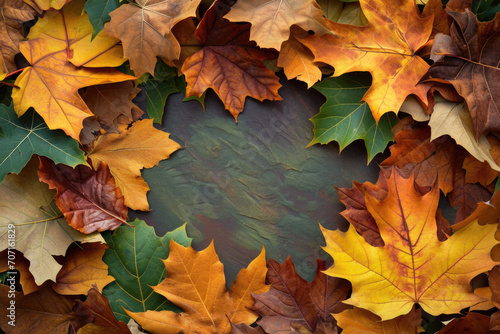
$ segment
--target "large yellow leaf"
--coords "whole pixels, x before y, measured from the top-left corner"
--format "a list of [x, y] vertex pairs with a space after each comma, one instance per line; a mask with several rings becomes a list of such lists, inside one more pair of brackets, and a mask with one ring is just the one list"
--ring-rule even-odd
[[121, 134], [109, 133], [101, 136], [96, 140], [93, 149], [87, 154], [96, 169], [101, 161], [106, 162], [113, 176], [125, 199], [125, 205], [135, 210], [149, 210], [146, 194], [149, 189], [147, 184], [141, 176], [141, 168], [150, 168], [158, 164], [159, 161], [166, 159], [175, 151], [182, 147], [173, 140], [169, 138], [169, 134], [154, 128], [152, 118], [135, 122], [128, 130], [126, 125], [121, 125]]
[[78, 93], [78, 89], [89, 86], [107, 83], [119, 82], [136, 79], [135, 77], [121, 73], [114, 69], [108, 68], [95, 69], [76, 67], [67, 61], [66, 50], [59, 51], [57, 45], [49, 44], [44, 39], [40, 38], [21, 43], [20, 48], [21, 52], [32, 66], [25, 68], [16, 80], [15, 85], [20, 88], [14, 88], [12, 95], [15, 110], [20, 117], [32, 106], [44, 119], [50, 129], [63, 129], [68, 136], [78, 140], [84, 119], [93, 115]]
[[121, 39], [124, 46], [125, 56], [129, 59], [131, 68], [138, 77], [146, 72], [153, 74], [158, 55], [170, 62], [179, 58], [181, 49], [179, 44], [171, 29], [179, 22], [187, 18], [196, 16], [198, 6], [201, 0], [172, 0], [168, 1], [158, 0], [137, 0], [121, 6], [110, 14], [112, 20], [104, 26], [104, 30], [111, 36]]
[[224, 18], [234, 22], [239, 21], [251, 22], [252, 26], [250, 34], [250, 39], [256, 41], [259, 46], [265, 48], [273, 48], [279, 51], [283, 42], [289, 39], [290, 33], [290, 27], [295, 24], [307, 31], [312, 30], [318, 34], [323, 34], [328, 32], [322, 10], [315, 0], [253, 0], [249, 1], [238, 1]]
[[119, 39], [108, 37], [101, 31], [92, 41], [91, 39], [93, 28], [84, 9], [85, 0], [72, 0], [59, 11], [49, 11], [41, 18], [37, 22], [31, 29], [27, 38], [30, 40], [38, 38], [44, 39], [50, 47], [51, 51], [59, 51], [66, 50], [68, 60], [76, 66], [95, 67], [115, 67], [120, 65], [126, 60], [123, 56], [123, 48], [119, 43]]
[[164, 260], [167, 276], [164, 281], [154, 288], [156, 292], [161, 294], [184, 311], [180, 314], [168, 311], [135, 313], [126, 312], [145, 329], [153, 333], [178, 333], [182, 331], [186, 333], [231, 333], [231, 323], [236, 324], [242, 323], [251, 324], [257, 319], [257, 314], [250, 310], [254, 302], [251, 293], [264, 293], [270, 288], [264, 284], [267, 270], [264, 251], [245, 269], [240, 272], [230, 289], [226, 293], [223, 266], [216, 253], [212, 242], [205, 250], [197, 252], [189, 246], [185, 248], [171, 240], [170, 245], [170, 251], [168, 259]]
[[360, 0], [362, 10], [368, 20], [368, 24], [362, 27], [338, 23], [327, 20], [327, 24], [333, 34], [314, 35], [298, 39], [309, 48], [315, 56], [315, 60], [327, 63], [335, 67], [335, 76], [354, 71], [367, 71], [371, 73], [373, 79], [371, 88], [367, 91], [363, 98], [368, 104], [373, 114], [374, 118], [378, 121], [383, 114], [392, 111], [397, 113], [406, 97], [411, 94], [416, 94], [422, 101], [427, 102], [426, 86], [417, 84], [430, 66], [415, 53], [426, 44], [432, 30], [432, 16], [422, 17], [413, 0]]
[[327, 243], [325, 250], [334, 258], [334, 265], [325, 272], [330, 275], [350, 280], [353, 287], [352, 296], [345, 303], [369, 310], [385, 320], [409, 313], [415, 303], [419, 303], [423, 310], [433, 315], [457, 313], [462, 309], [481, 302], [481, 298], [473, 294], [469, 282], [473, 277], [492, 268], [496, 264], [490, 257], [491, 248], [499, 242], [494, 239], [495, 224], [480, 226], [477, 221], [472, 222], [442, 243], [437, 237], [436, 212], [439, 200], [439, 189], [435, 186], [427, 193], [423, 195], [416, 191], [413, 176], [406, 180], [394, 169], [387, 179], [388, 193], [386, 199], [376, 199], [369, 194], [375, 186], [366, 182], [363, 189], [367, 208], [379, 227], [380, 234], [385, 243], [385, 247], [372, 247], [351, 227], [347, 232], [322, 230]]

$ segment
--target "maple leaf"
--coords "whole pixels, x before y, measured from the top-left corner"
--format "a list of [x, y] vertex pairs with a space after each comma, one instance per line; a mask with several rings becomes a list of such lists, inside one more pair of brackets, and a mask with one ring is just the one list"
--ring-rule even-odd
[[95, 284], [88, 292], [88, 296], [84, 303], [78, 300], [74, 311], [88, 323], [80, 329], [79, 328], [78, 334], [104, 333], [115, 334], [124, 334], [131, 333], [131, 331], [123, 321], [118, 321], [113, 313], [109, 302], [99, 291], [98, 287]]
[[223, 266], [219, 260], [212, 242], [205, 250], [197, 252], [190, 247], [184, 247], [171, 240], [169, 257], [164, 262], [167, 273], [165, 280], [154, 288], [155, 292], [162, 294], [169, 300], [180, 307], [183, 312], [179, 314], [167, 311], [138, 313], [126, 312], [145, 329], [152, 332], [171, 333], [195, 331], [206, 333], [230, 333], [231, 329], [230, 322], [235, 324], [242, 323], [251, 324], [257, 319], [257, 315], [248, 309], [253, 305], [252, 292], [260, 293], [266, 291], [269, 287], [265, 285], [265, 277], [266, 273], [264, 248], [258, 257], [250, 263], [247, 268], [241, 270], [230, 289], [226, 293]]
[[78, 166], [74, 169], [64, 165], [56, 165], [49, 159], [41, 157], [38, 172], [40, 180], [48, 184], [51, 189], [57, 189], [55, 200], [57, 205], [70, 225], [75, 229], [83, 233], [89, 234], [96, 231], [103, 231], [116, 228], [122, 224], [127, 224], [126, 220], [128, 211], [124, 203], [123, 196], [118, 188], [105, 163], [101, 162], [96, 171], [86, 166]]
[[30, 262], [30, 271], [34, 277], [36, 284], [40, 285], [47, 280], [56, 281], [56, 276], [62, 266], [54, 259], [53, 255], [64, 255], [68, 246], [75, 241], [91, 242], [104, 241], [98, 233], [88, 235], [80, 233], [69, 226], [60, 213], [54, 202], [55, 192], [51, 191], [45, 184], [39, 182], [36, 170], [38, 166], [37, 159], [33, 158], [18, 175], [14, 174], [8, 175], [0, 186], [0, 206], [2, 213], [0, 220], [0, 250], [6, 249], [8, 244], [7, 239], [7, 232], [9, 224], [13, 224], [16, 232], [16, 249], [22, 252]]
[[125, 57], [129, 59], [131, 68], [138, 77], [147, 72], [153, 75], [157, 55], [170, 61], [180, 58], [180, 46], [171, 29], [179, 22], [190, 17], [196, 17], [196, 11], [201, 0], [173, 0], [169, 1], [157, 0], [138, 0], [133, 3], [124, 4], [110, 14], [112, 20], [104, 25], [104, 29], [109, 35], [120, 39], [124, 46]]
[[[388, 320], [409, 313], [415, 303], [419, 303], [423, 310], [433, 315], [458, 312], [462, 309], [478, 303], [482, 299], [472, 293], [469, 283], [473, 277], [492, 268], [496, 264], [490, 257], [489, 250], [498, 243], [493, 237], [494, 225], [479, 226], [477, 221], [472, 222], [443, 242], [437, 240], [437, 228], [435, 214], [439, 200], [439, 190], [436, 186], [423, 196], [415, 190], [413, 177], [405, 179], [393, 168], [391, 174], [387, 179], [388, 195], [383, 201], [369, 195], [369, 191], [364, 191], [367, 208], [377, 222], [385, 247], [372, 247], [351, 227], [347, 232], [322, 230], [326, 240], [325, 250], [334, 258], [335, 264], [324, 273], [350, 280], [353, 287], [352, 296], [345, 303], [364, 308], [380, 316], [382, 320]], [[368, 183], [365, 188], [373, 188]]]
[[410, 334], [423, 332], [423, 329], [421, 325], [422, 320], [420, 310], [417, 310], [413, 307], [409, 313], [405, 315], [401, 315], [393, 319], [381, 321], [379, 317], [369, 311], [356, 307], [344, 311], [341, 313], [333, 315], [337, 321], [338, 327], [343, 329], [342, 333], [347, 334], [355, 334], [359, 333], [374, 334], [396, 333], [401, 334]]
[[500, 80], [500, 71], [498, 67], [498, 55], [496, 46], [500, 41], [499, 33], [500, 25], [500, 15], [496, 16], [495, 20], [488, 22], [478, 22], [474, 14], [467, 10], [462, 13], [447, 10], [448, 14], [453, 20], [450, 30], [450, 35], [438, 34], [435, 38], [431, 57], [435, 62], [429, 70], [428, 75], [430, 79], [450, 81], [460, 95], [464, 97], [471, 114], [474, 132], [476, 139], [487, 132], [500, 130], [500, 101], [496, 83]]
[[405, 118], [395, 127], [400, 130], [393, 136], [396, 143], [390, 146], [391, 156], [382, 162], [380, 166], [396, 166], [405, 171], [412, 172], [417, 183], [422, 186], [433, 186], [437, 180], [438, 185], [445, 195], [453, 190], [457, 175], [462, 172], [461, 165], [466, 154], [463, 149], [458, 148], [454, 142], [448, 137], [443, 137], [430, 141], [431, 129], [428, 125], [415, 122], [410, 118]]
[[68, 137], [61, 130], [51, 131], [43, 121], [41, 117], [32, 111], [29, 111], [21, 117], [18, 118], [12, 105], [8, 107], [0, 103], [0, 121], [4, 135], [0, 137], [0, 183], [8, 173], [19, 173], [28, 162], [33, 154], [48, 157], [57, 163], [63, 163], [73, 167], [79, 164], [88, 165], [81, 150], [80, 150], [76, 141]]
[[186, 224], [160, 237], [156, 236], [154, 228], [146, 225], [144, 221], [137, 220], [131, 223], [134, 228], [124, 225], [115, 230], [112, 235], [105, 235], [106, 241], [110, 248], [105, 253], [103, 260], [109, 267], [109, 274], [117, 279], [105, 287], [103, 293], [109, 300], [112, 308], [117, 318], [122, 321], [127, 321], [131, 318], [125, 313], [124, 309], [135, 312], [144, 312], [148, 310], [172, 310], [179, 311], [173, 304], [169, 302], [161, 295], [155, 293], [151, 287], [160, 283], [165, 277], [165, 267], [161, 260], [167, 258], [169, 253], [169, 244], [171, 239], [187, 247], [192, 241], [186, 234]]
[[[33, 19], [36, 13], [34, 9], [22, 1], [14, 0], [0, 0], [0, 37], [0, 57], [3, 61], [5, 66], [6, 72], [11, 72], [17, 69], [14, 61], [14, 57], [19, 51], [18, 44], [23, 40], [22, 27], [23, 23], [32, 19]], [[4, 69], [3, 64], [0, 69]]]
[[93, 148], [88, 154], [95, 168], [102, 162], [106, 162], [125, 198], [125, 205], [135, 210], [149, 210], [146, 194], [149, 189], [148, 185], [141, 176], [141, 169], [154, 167], [160, 160], [167, 159], [172, 153], [181, 148], [179, 144], [169, 138], [169, 134], [154, 128], [152, 119], [146, 119], [134, 123], [129, 129], [122, 128], [120, 134], [108, 133], [99, 137], [96, 141]]
[[[117, 83], [104, 85], [92, 86], [85, 89], [80, 95], [96, 118], [96, 122], [98, 123], [98, 127], [103, 129], [107, 132], [119, 133], [118, 123], [128, 125], [137, 120], [143, 115], [143, 111], [132, 102], [132, 101], [140, 91], [131, 81]], [[84, 128], [80, 134], [80, 140], [84, 135], [88, 135], [93, 143], [93, 137], [92, 133], [85, 134], [89, 130], [86, 125], [87, 118], [84, 122]], [[86, 144], [90, 144], [88, 141]]]
[[416, 94], [422, 101], [427, 102], [426, 94], [428, 87], [417, 84], [430, 66], [414, 53], [427, 42], [432, 29], [432, 17], [422, 17], [413, 0], [393, 0], [389, 1], [367, 0], [360, 0], [361, 7], [368, 21], [368, 25], [361, 27], [342, 24], [327, 20], [327, 26], [334, 34], [314, 35], [299, 40], [312, 51], [315, 56], [315, 61], [320, 61], [332, 65], [335, 69], [334, 76], [339, 76], [347, 72], [360, 71], [367, 71], [371, 73], [373, 81], [371, 87], [366, 93], [363, 98], [368, 104], [376, 121], [380, 119], [382, 115], [390, 111], [397, 112], [408, 94]]
[[346, 299], [350, 286], [345, 280], [329, 277], [322, 272], [327, 266], [323, 261], [317, 260], [317, 270], [314, 280], [310, 283], [306, 281], [297, 274], [291, 260], [288, 256], [282, 265], [272, 259], [267, 264], [268, 270], [266, 282], [272, 286], [269, 291], [259, 295], [251, 294], [255, 300], [254, 310], [263, 317], [257, 323], [268, 333], [275, 333], [288, 330], [292, 328], [303, 328], [308, 332], [316, 332], [319, 322], [330, 323], [334, 321], [331, 313], [338, 313], [349, 307], [341, 302]]
[[120, 65], [126, 60], [123, 56], [123, 50], [121, 45], [119, 45], [119, 39], [109, 37], [101, 33], [92, 40], [92, 27], [89, 21], [87, 14], [83, 13], [85, 0], [73, 0], [58, 11], [49, 11], [41, 18], [37, 22], [31, 29], [27, 37], [30, 40], [40, 38], [46, 41], [52, 52], [65, 50], [68, 61], [76, 66], [95, 67], [115, 67]]
[[78, 68], [67, 61], [66, 51], [50, 51], [50, 47], [45, 40], [41, 38], [20, 43], [21, 52], [32, 66], [24, 69], [14, 83], [18, 88], [14, 88], [12, 95], [15, 110], [20, 117], [31, 107], [34, 107], [38, 114], [42, 116], [50, 129], [63, 129], [67, 135], [77, 140], [82, 127], [83, 119], [93, 115], [78, 93], [78, 89], [89, 86], [107, 83], [127, 81], [136, 78], [129, 75], [123, 74], [114, 69], [108, 68], [93, 69], [87, 68]]
[[361, 9], [359, 2], [345, 2], [339, 1], [321, 0], [316, 1], [321, 7], [326, 18], [333, 21], [340, 23], [353, 25], [360, 26], [365, 26], [368, 22]]
[[276, 54], [270, 51], [266, 51], [256, 47], [254, 42], [249, 42], [250, 24], [241, 25], [233, 23], [220, 17], [224, 10], [224, 5], [217, 0], [206, 13], [198, 26], [195, 34], [197, 38], [203, 45], [202, 49], [186, 59], [182, 67], [182, 72], [185, 76], [187, 84], [186, 91], [186, 97], [194, 96], [201, 97], [208, 88], [212, 88], [222, 101], [225, 107], [237, 119], [239, 113], [243, 111], [245, 98], [249, 96], [260, 101], [267, 99], [272, 100], [282, 100], [277, 91], [281, 86], [276, 75], [261, 62], [266, 59], [275, 58]]
[[283, 42], [289, 39], [290, 33], [290, 27], [295, 24], [307, 31], [311, 30], [321, 35], [328, 32], [321, 8], [314, 0], [255, 0], [251, 1], [241, 1], [232, 6], [230, 12], [224, 16], [227, 19], [234, 22], [240, 21], [249, 22], [253, 25], [250, 32], [250, 39], [257, 42], [260, 47], [280, 50]]
[[102, 257], [108, 247], [106, 244], [96, 243], [85, 243], [78, 246], [74, 244], [68, 248], [61, 270], [57, 273], [56, 282], [52, 284], [53, 290], [62, 295], [77, 295], [81, 294], [85, 295], [90, 288], [95, 285], [102, 288], [114, 280], [114, 277], [108, 275], [108, 266], [102, 261]]
[[304, 31], [300, 31], [297, 29], [293, 29], [289, 39], [283, 43], [279, 55], [277, 65], [283, 68], [286, 76], [289, 80], [295, 78], [304, 82], [306, 82], [309, 88], [315, 83], [321, 79], [322, 75], [321, 70], [313, 63], [314, 57], [311, 51], [304, 47], [295, 37], [295, 35], [303, 35], [308, 34]]
[[[7, 333], [33, 333], [35, 330], [37, 334], [64, 333], [69, 333], [70, 328], [76, 330], [85, 324], [80, 317], [72, 310], [75, 300], [75, 296], [62, 296], [54, 292], [50, 287], [46, 288], [28, 295], [24, 295], [18, 292], [15, 293], [15, 329], [4, 320], [0, 321], [0, 327]], [[4, 319], [8, 319], [10, 301], [13, 300], [9, 297], [9, 287], [5, 285], [0, 285], [0, 316]]]
[[391, 128], [397, 123], [397, 117], [393, 114], [384, 115], [377, 123], [373, 118], [370, 110], [366, 102], [360, 102], [361, 98], [368, 89], [370, 85], [370, 81], [368, 77], [362, 74], [360, 75], [346, 75], [336, 78], [328, 78], [315, 85], [313, 88], [325, 95], [327, 99], [326, 103], [322, 105], [318, 114], [311, 118], [314, 125], [314, 136], [309, 146], [317, 143], [326, 144], [334, 140], [338, 142], [340, 151], [357, 139], [363, 139], [368, 153], [368, 162], [370, 162], [376, 154], [384, 151], [387, 145], [393, 138]]

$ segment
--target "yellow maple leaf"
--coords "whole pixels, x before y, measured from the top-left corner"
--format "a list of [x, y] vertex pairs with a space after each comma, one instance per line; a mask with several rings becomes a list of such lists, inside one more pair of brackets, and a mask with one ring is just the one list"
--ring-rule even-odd
[[141, 168], [150, 168], [158, 164], [158, 162], [169, 157], [172, 153], [181, 148], [181, 146], [173, 140], [169, 138], [169, 134], [154, 128], [152, 119], [146, 119], [134, 123], [128, 130], [126, 125], [121, 125], [119, 134], [113, 133], [107, 133], [101, 136], [96, 140], [92, 150], [88, 154], [94, 168], [98, 167], [101, 161], [106, 162], [113, 176], [125, 199], [125, 205], [135, 210], [149, 210], [146, 194], [149, 189], [148, 185], [141, 176]]
[[67, 57], [70, 62], [76, 66], [95, 67], [115, 67], [120, 65], [126, 60], [123, 56], [123, 49], [119, 39], [107, 36], [102, 30], [92, 41], [92, 36], [93, 28], [84, 9], [85, 0], [73, 0], [58, 11], [49, 11], [41, 18], [37, 22], [31, 29], [27, 37], [30, 40], [40, 38], [45, 40], [50, 47], [51, 52], [67, 50]]
[[31, 106], [43, 117], [50, 129], [62, 129], [68, 135], [78, 141], [84, 119], [93, 115], [79, 94], [78, 89], [89, 86], [131, 80], [136, 77], [124, 74], [114, 69], [108, 68], [93, 69], [89, 68], [77, 67], [67, 61], [66, 51], [57, 50], [57, 46], [48, 43], [43, 39], [39, 38], [19, 44], [20, 51], [31, 65], [25, 68], [16, 80], [12, 96], [16, 113], [21, 117]]
[[432, 16], [422, 17], [413, 0], [360, 0], [362, 10], [368, 20], [368, 24], [362, 27], [338, 23], [327, 20], [327, 25], [333, 34], [314, 35], [298, 39], [313, 52], [316, 61], [324, 62], [331, 65], [335, 68], [335, 76], [354, 71], [367, 71], [371, 73], [373, 81], [371, 86], [362, 99], [368, 103], [374, 117], [378, 121], [383, 114], [392, 111], [397, 113], [406, 97], [411, 94], [417, 95], [422, 101], [427, 102], [426, 92], [428, 88], [424, 85], [416, 85], [430, 67], [423, 59], [416, 55], [417, 50], [426, 44], [432, 30]]
[[494, 238], [495, 224], [480, 226], [477, 221], [472, 222], [442, 243], [437, 237], [436, 212], [439, 200], [439, 189], [435, 186], [427, 193], [422, 195], [415, 190], [413, 176], [407, 179], [403, 177], [393, 168], [390, 177], [386, 178], [388, 189], [387, 198], [379, 200], [371, 196], [369, 191], [376, 186], [366, 182], [363, 189], [367, 208], [379, 227], [381, 236], [385, 243], [384, 247], [372, 247], [351, 227], [347, 232], [322, 230], [327, 244], [324, 249], [334, 258], [334, 265], [325, 272], [329, 275], [350, 280], [353, 287], [352, 296], [345, 303], [366, 309], [380, 316], [382, 320], [387, 320], [409, 313], [415, 303], [419, 303], [423, 310], [433, 315], [457, 313], [462, 309], [481, 302], [481, 298], [473, 294], [469, 282], [473, 277], [492, 268], [496, 264], [490, 257], [491, 248], [498, 243]]
[[250, 310], [254, 302], [251, 292], [259, 294], [265, 292], [270, 288], [264, 283], [267, 271], [264, 248], [258, 257], [251, 262], [247, 268], [241, 270], [230, 289], [226, 293], [223, 265], [219, 260], [212, 242], [205, 250], [197, 252], [190, 246], [186, 248], [171, 240], [169, 256], [164, 262], [166, 268], [167, 278], [157, 286], [153, 287], [156, 292], [161, 294], [182, 309], [182, 314], [166, 311], [151, 311], [136, 313], [127, 311], [128, 315], [138, 322], [143, 328], [153, 333], [180, 333], [178, 331], [204, 333], [231, 333], [231, 323], [236, 324], [242, 323], [251, 324], [258, 318], [257, 314]]

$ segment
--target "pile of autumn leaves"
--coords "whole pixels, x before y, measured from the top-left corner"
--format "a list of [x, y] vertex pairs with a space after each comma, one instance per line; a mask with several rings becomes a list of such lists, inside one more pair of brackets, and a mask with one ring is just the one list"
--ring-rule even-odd
[[[24, 1], [3, 0], [1, 28], [7, 32], [0, 39], [0, 77], [13, 92], [0, 103], [0, 203], [0, 245], [6, 245], [8, 224], [16, 225], [16, 268], [20, 273], [21, 292], [16, 297], [18, 327], [13, 329], [4, 324], [8, 287], [0, 286], [1, 328], [10, 333], [31, 328], [87, 333], [125, 333], [129, 330], [123, 321], [131, 317], [151, 333], [201, 332], [206, 333], [336, 333], [340, 327], [344, 332], [411, 333], [422, 331], [422, 314], [454, 314], [456, 319], [440, 331], [457, 333], [468, 326], [479, 332], [500, 328], [499, 312], [489, 316], [469, 311], [492, 310], [500, 304], [500, 273], [495, 265], [500, 256], [495, 235], [500, 199], [493, 195], [500, 170], [500, 127], [499, 16], [489, 22], [479, 22], [467, 1], [450, 1], [444, 10], [440, 1], [429, 1], [421, 12], [413, 0], [367, 1], [345, 4], [338, 0], [279, 1], [241, 0], [232, 6], [217, 0], [199, 17], [202, 0], [140, 1], [125, 3], [95, 0], [28, 0]], [[141, 168], [150, 168], [181, 147], [152, 124], [161, 122], [161, 112], [141, 121], [142, 111], [132, 102], [142, 84], [150, 88], [174, 78], [165, 74], [166, 63], [185, 75], [187, 97], [196, 96], [202, 103], [206, 89], [213, 89], [236, 120], [248, 96], [258, 100], [280, 100], [278, 78], [272, 69], [283, 69], [288, 79], [296, 78], [312, 86], [326, 74], [335, 73], [316, 86], [328, 99], [315, 119], [314, 143], [339, 142], [341, 149], [357, 138], [365, 140], [370, 158], [384, 150], [390, 140], [395, 139], [376, 184], [354, 182], [352, 189], [337, 189], [346, 208], [343, 214], [353, 226], [347, 232], [323, 230], [327, 251], [335, 261], [331, 268], [319, 260], [315, 280], [309, 283], [297, 275], [290, 259], [281, 264], [265, 258], [264, 250], [238, 277], [227, 292], [223, 268], [212, 245], [199, 253], [176, 237], [160, 238], [154, 251], [167, 274], [154, 284], [144, 285], [141, 307], [122, 308], [109, 294], [110, 302], [99, 291], [114, 280], [123, 280], [127, 272], [107, 274], [110, 257], [102, 261], [107, 248], [99, 231], [113, 230], [126, 222], [128, 209], [149, 210], [146, 194], [149, 188], [141, 176]], [[458, 210], [453, 230], [437, 208], [441, 191]], [[362, 89], [363, 99], [350, 111], [343, 89]], [[470, 280], [489, 271], [489, 285], [471, 291]], [[169, 92], [161, 92], [147, 103], [162, 111]], [[174, 304], [150, 309], [146, 306], [148, 298], [165, 298]], [[400, 111], [411, 114], [394, 125], [388, 113]], [[24, 37], [21, 25], [37, 16], [38, 20]], [[369, 71], [372, 80], [367, 85], [356, 72]], [[147, 227], [136, 221], [132, 239]], [[120, 248], [110, 244], [111, 252], [119, 258]], [[0, 272], [8, 271], [7, 260], [1, 260]], [[19, 52], [25, 57], [26, 65], [14, 59]], [[352, 117], [361, 110], [369, 110], [357, 119]], [[382, 147], [374, 147], [382, 135]], [[468, 309], [467, 317], [456, 315]]]

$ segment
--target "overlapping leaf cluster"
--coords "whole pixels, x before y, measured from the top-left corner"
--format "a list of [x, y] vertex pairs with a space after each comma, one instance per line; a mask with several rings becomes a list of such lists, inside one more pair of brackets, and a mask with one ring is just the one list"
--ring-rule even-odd
[[[498, 221], [499, 194], [494, 194], [500, 171], [500, 77], [499, 60], [500, 16], [496, 2], [450, 0], [444, 8], [440, 0], [430, 0], [423, 4], [410, 0], [366, 0], [343, 2], [339, 0], [253, 0], [243, 1], [161, 0], [120, 2], [116, 0], [0, 0], [0, 129], [0, 242], [3, 259], [16, 252], [17, 318], [21, 332], [36, 323], [37, 328], [73, 333], [130, 332], [125, 322], [132, 318], [150, 333], [198, 332], [203, 333], [333, 333], [342, 332], [413, 333], [431, 330], [430, 319], [440, 327], [439, 315], [467, 313], [467, 317], [457, 317], [439, 332], [462, 332], [471, 327], [483, 332], [500, 328], [498, 310], [498, 241], [495, 237]], [[212, 244], [201, 252], [194, 251], [183, 227], [159, 237], [143, 221], [127, 222], [128, 209], [148, 210], [147, 187], [140, 170], [152, 167], [182, 147], [152, 123], [161, 124], [166, 100], [171, 93], [185, 92], [186, 99], [198, 99], [203, 106], [206, 90], [212, 89], [237, 121], [248, 96], [257, 100], [281, 100], [279, 79], [275, 72], [282, 70], [288, 79], [299, 79], [326, 96], [326, 102], [312, 119], [315, 131], [310, 145], [337, 141], [340, 151], [357, 139], [365, 140], [369, 162], [393, 141], [376, 184], [354, 182], [352, 189], [338, 188], [351, 227], [345, 232], [322, 230], [326, 240], [325, 250], [335, 260], [330, 268], [321, 260], [312, 283], [298, 276], [290, 259], [281, 264], [265, 258], [264, 251], [242, 271], [227, 291], [223, 268]], [[452, 228], [438, 208], [441, 193], [457, 211]], [[489, 273], [489, 283], [472, 290], [470, 281], [481, 273]], [[8, 227], [16, 228], [16, 251], [7, 249]], [[1, 285], [0, 303], [5, 320], [8, 287]], [[143, 97], [149, 119], [134, 102]], [[8, 261], [1, 261], [0, 272], [12, 271]], [[486, 316], [472, 311], [487, 311]]]

